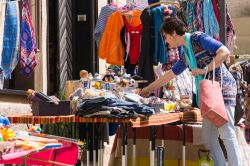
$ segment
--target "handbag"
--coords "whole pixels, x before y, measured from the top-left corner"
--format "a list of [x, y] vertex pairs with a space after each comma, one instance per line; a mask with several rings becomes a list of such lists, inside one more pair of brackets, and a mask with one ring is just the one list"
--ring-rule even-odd
[[205, 80], [207, 73], [207, 70], [204, 78], [200, 83], [200, 107], [202, 116], [206, 118], [214, 124], [218, 128], [228, 122], [228, 116], [225, 107], [224, 100], [222, 94], [221, 86], [220, 86], [219, 82], [215, 81], [215, 63], [213, 59], [213, 78], [212, 80], [206, 79]]
[[[198, 155], [199, 159], [198, 162], [198, 166], [214, 166], [213, 160], [210, 158], [210, 151], [208, 150], [199, 149], [198, 151]], [[201, 155], [201, 152], [206, 153], [208, 154], [205, 156]]]

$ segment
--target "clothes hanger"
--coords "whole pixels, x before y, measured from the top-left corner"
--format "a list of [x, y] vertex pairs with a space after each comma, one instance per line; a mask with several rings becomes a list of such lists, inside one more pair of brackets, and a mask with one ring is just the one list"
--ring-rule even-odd
[[111, 1], [109, 5], [119, 8], [121, 8], [125, 5], [120, 2], [116, 0], [112, 0], [112, 3]]
[[161, 4], [169, 5], [170, 4], [175, 5], [179, 10], [180, 6], [179, 2], [175, 1], [162, 1], [160, 2], [153, 3], [147, 6], [147, 8], [151, 8], [155, 6], [157, 6]]

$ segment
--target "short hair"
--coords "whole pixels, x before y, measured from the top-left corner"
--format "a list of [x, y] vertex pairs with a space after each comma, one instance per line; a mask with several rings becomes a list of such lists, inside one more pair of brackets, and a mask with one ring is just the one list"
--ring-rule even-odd
[[161, 33], [166, 33], [171, 35], [175, 30], [176, 34], [183, 36], [181, 35], [184, 35], [187, 31], [187, 27], [183, 21], [176, 17], [164, 17], [163, 23], [161, 27]]

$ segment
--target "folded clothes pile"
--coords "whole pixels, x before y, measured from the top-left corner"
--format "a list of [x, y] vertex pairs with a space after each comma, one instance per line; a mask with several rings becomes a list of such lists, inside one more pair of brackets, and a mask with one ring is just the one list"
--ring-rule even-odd
[[136, 118], [141, 115], [145, 116], [149, 116], [155, 113], [153, 108], [149, 107], [145, 105], [138, 105], [135, 103], [119, 99], [114, 98], [96, 97], [97, 98], [89, 99], [82, 99], [77, 107], [77, 110], [75, 114], [79, 116], [90, 117], [98, 117], [119, 118]]

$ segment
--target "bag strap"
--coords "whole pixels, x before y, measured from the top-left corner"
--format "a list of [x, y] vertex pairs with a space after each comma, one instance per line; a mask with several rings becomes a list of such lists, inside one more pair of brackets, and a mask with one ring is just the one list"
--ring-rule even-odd
[[[213, 63], [213, 84], [215, 80], [215, 62], [214, 57], [212, 61]], [[206, 65], [206, 71], [204, 76], [204, 80], [205, 79], [208, 73], [208, 67]]]
[[[213, 80], [212, 80], [214, 84], [215, 78], [215, 62], [214, 57], [212, 61], [213, 61]], [[220, 85], [222, 90], [222, 85], [223, 79], [222, 70], [220, 66], [221, 81], [221, 84]], [[206, 66], [206, 71], [204, 77], [205, 80], [208, 73], [208, 69]]]
[[213, 61], [213, 84], [215, 80], [215, 62], [214, 57], [212, 61]]

